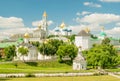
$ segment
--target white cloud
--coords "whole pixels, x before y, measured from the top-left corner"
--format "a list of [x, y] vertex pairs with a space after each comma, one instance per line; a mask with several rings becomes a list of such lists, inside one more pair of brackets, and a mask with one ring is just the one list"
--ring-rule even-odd
[[52, 25], [54, 22], [51, 20], [48, 21], [48, 26]]
[[76, 15], [79, 16], [82, 14], [78, 12], [77, 11]]
[[99, 4], [98, 4], [91, 2], [84, 2], [83, 5], [91, 7], [95, 7], [98, 8], [103, 7]]
[[29, 32], [29, 33], [33, 32], [34, 28], [22, 27], [24, 28], [12, 28], [8, 29], [0, 30], [0, 39], [7, 38], [8, 36], [8, 39], [11, 35], [20, 33], [24, 33]]
[[79, 32], [87, 26], [83, 25], [76, 25], [74, 26], [70, 26], [70, 29], [72, 29], [72, 32], [77, 34]]
[[79, 17], [75, 17], [77, 18], [73, 20], [77, 22], [77, 23], [81, 23], [81, 19]]
[[85, 24], [81, 24], [79, 25], [75, 25], [68, 27], [73, 30], [71, 31], [76, 34], [77, 34], [82, 30], [87, 29], [85, 28], [89, 28], [91, 32], [100, 31], [101, 30], [101, 26], [98, 24], [88, 24], [90, 25]]
[[[38, 26], [43, 24], [43, 21], [41, 19], [40, 21], [36, 21], [32, 22], [32, 26]], [[47, 22], [49, 27], [51, 25], [54, 23], [52, 22], [54, 21], [50, 20]]]
[[76, 19], [80, 21], [77, 22], [80, 22], [92, 24], [92, 23], [97, 24], [108, 24], [108, 23], [120, 21], [120, 16], [119, 15], [111, 14], [106, 14], [94, 13], [95, 14], [91, 14], [83, 17], [84, 18], [78, 19], [78, 18]]
[[23, 19], [22, 18], [12, 17], [1, 17], [0, 15], [0, 29], [1, 27], [0, 34], [0, 39], [7, 37], [8, 37], [12, 34], [20, 33], [31, 32], [32, 32], [33, 28], [26, 27], [23, 22]]
[[92, 12], [84, 11], [83, 12], [79, 13], [81, 12], [77, 12], [76, 15], [80, 16], [81, 14], [83, 16], [91, 13]]
[[81, 25], [73, 26], [72, 27], [73, 31], [77, 33], [79, 33], [77, 32], [81, 30], [82, 29], [86, 29], [84, 28], [89, 27], [92, 32], [92, 33], [96, 33], [100, 32], [102, 26], [103, 27], [105, 25], [107, 25], [112, 23], [116, 24], [115, 23], [117, 24], [115, 25], [119, 27], [115, 27], [112, 29], [107, 30], [106, 28], [105, 32], [110, 35], [115, 35], [115, 36], [120, 34], [120, 22], [119, 24], [120, 20], [120, 15], [111, 14], [107, 14], [95, 13], [91, 13], [93, 14], [86, 15], [81, 18], [82, 17], [78, 17], [76, 18], [76, 22], [77, 22]]
[[32, 26], [38, 26], [42, 24], [43, 23], [41, 19], [40, 21], [36, 21], [32, 22]]
[[120, 22], [115, 24], [118, 26], [120, 26]]
[[11, 28], [24, 27], [23, 20], [22, 18], [12, 17], [7, 17], [9, 18], [0, 16], [0, 28]]
[[120, 27], [114, 27], [114, 28], [104, 31], [109, 35], [116, 37], [120, 37], [119, 35], [120, 33]]
[[106, 2], [120, 2], [120, 0], [101, 0], [99, 1]]
[[91, 12], [84, 11], [80, 14], [85, 15], [92, 13]]

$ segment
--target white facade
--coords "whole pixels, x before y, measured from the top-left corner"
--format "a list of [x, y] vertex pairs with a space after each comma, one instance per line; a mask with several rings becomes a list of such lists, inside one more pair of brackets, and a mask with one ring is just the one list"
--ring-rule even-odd
[[53, 31], [54, 31], [54, 35], [64, 36], [68, 36], [71, 35], [72, 30], [68, 27], [66, 26], [64, 22], [62, 22], [60, 26], [55, 28]]
[[39, 52], [38, 51], [36, 47], [35, 46], [28, 48], [28, 50], [29, 52], [25, 55], [20, 54], [18, 51], [19, 46], [16, 51], [17, 51], [17, 55], [14, 59], [14, 60], [27, 61], [31, 61], [44, 60], [52, 59], [52, 56], [49, 56], [43, 55]]
[[81, 48], [81, 50], [85, 50], [90, 48], [91, 47], [90, 40], [90, 33], [85, 31], [86, 30], [83, 30], [79, 32], [77, 36], [75, 36], [75, 44], [76, 46]]
[[84, 37], [82, 36], [76, 36], [75, 39], [75, 44], [77, 47], [81, 47], [83, 49], [81, 50], [89, 49], [91, 47], [90, 44], [90, 37], [88, 36]]
[[86, 70], [87, 63], [86, 62], [86, 61], [82, 55], [82, 53], [80, 49], [82, 48], [79, 48], [78, 55], [77, 56], [73, 61], [73, 70]]
[[91, 47], [90, 40], [90, 36], [89, 32], [87, 32], [84, 30], [83, 30], [79, 32], [77, 36], [75, 36], [75, 45], [79, 48], [77, 57], [73, 60], [73, 70], [77, 70], [86, 69], [87, 63], [86, 65], [86, 61], [82, 55], [82, 52], [80, 51], [88, 49]]

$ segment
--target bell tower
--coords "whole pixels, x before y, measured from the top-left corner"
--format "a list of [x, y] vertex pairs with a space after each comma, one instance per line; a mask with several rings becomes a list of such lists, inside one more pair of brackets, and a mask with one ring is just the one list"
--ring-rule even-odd
[[46, 36], [45, 34], [46, 38], [48, 35], [48, 30], [47, 17], [47, 13], [45, 12], [44, 11], [42, 19], [43, 23], [43, 27], [42, 27], [45, 32]]

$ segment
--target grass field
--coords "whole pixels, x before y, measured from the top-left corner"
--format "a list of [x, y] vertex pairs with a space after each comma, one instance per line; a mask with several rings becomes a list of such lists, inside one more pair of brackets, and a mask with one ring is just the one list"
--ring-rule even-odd
[[106, 71], [111, 72], [120, 72], [120, 68], [115, 69], [117, 68], [113, 69], [106, 69]]
[[[45, 61], [33, 62], [6, 62], [2, 63], [1, 61], [0, 66], [0, 73], [57, 73], [61, 72], [65, 73], [72, 72], [94, 72], [96, 71], [92, 69], [88, 70], [83, 70], [75, 71], [72, 69], [72, 65], [71, 65], [64, 63], [58, 63], [57, 61], [53, 60], [49, 61]], [[116, 69], [106, 69], [106, 71], [115, 72], [120, 72], [120, 68]]]
[[81, 76], [79, 77], [47, 77], [33, 78], [12, 78], [0, 79], [0, 81], [120, 81], [120, 79], [110, 76]]
[[72, 70], [72, 66], [64, 63], [59, 63], [56, 61], [41, 61], [39, 62], [29, 62], [23, 63], [25, 62], [19, 62], [5, 63], [1, 63], [0, 66], [0, 73], [51, 73], [62, 72], [66, 72], [64, 73], [69, 72], [91, 72], [92, 71], [93, 73], [94, 70], [88, 70], [84, 71], [86, 70], [76, 71]]

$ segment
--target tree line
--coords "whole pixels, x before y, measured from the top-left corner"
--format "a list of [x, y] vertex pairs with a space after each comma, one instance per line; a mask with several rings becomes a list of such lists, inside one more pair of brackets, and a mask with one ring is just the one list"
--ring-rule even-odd
[[[92, 66], [94, 68], [99, 68], [97, 67], [104, 68], [111, 68], [115, 67], [120, 64], [120, 55], [118, 55], [118, 52], [115, 47], [111, 44], [110, 45], [110, 41], [109, 38], [105, 38], [106, 39], [102, 40], [102, 43], [100, 44], [93, 44], [93, 47], [87, 50], [82, 51], [83, 54], [87, 62], [88, 67], [89, 66]], [[69, 41], [70, 42], [64, 42], [61, 40], [49, 39], [51, 40], [45, 40], [45, 41], [41, 43], [37, 42], [32, 42], [32, 45], [36, 46], [38, 51], [43, 55], [53, 56], [57, 56], [58, 58], [58, 62], [63, 62], [65, 57], [70, 58], [71, 64], [73, 60], [77, 55], [78, 51], [78, 49], [74, 44]], [[13, 60], [13, 57], [16, 56], [16, 51], [15, 51], [16, 49], [14, 45], [12, 46], [6, 47], [5, 50], [6, 57], [4, 57], [8, 60]], [[23, 47], [19, 47], [17, 51], [23, 55], [27, 55], [28, 51], [29, 52], [28, 48]]]
[[[72, 60], [76, 57], [77, 53], [77, 47], [73, 44], [72, 44], [68, 41], [69, 42], [64, 42], [61, 40], [53, 39], [49, 39], [51, 40], [45, 40], [45, 41], [41, 43], [37, 42], [32, 42], [32, 45], [37, 47], [37, 49], [42, 55], [53, 56], [57, 56], [58, 57], [58, 61], [61, 62], [62, 62], [64, 57], [67, 57], [71, 59], [70, 61], [72, 62]], [[5, 59], [9, 61], [13, 60], [13, 59], [16, 55], [16, 47], [14, 45], [6, 47], [4, 51], [5, 51]], [[29, 50], [29, 48], [23, 46], [19, 46], [21, 47], [18, 47], [18, 51], [17, 52], [24, 56], [28, 54]]]

